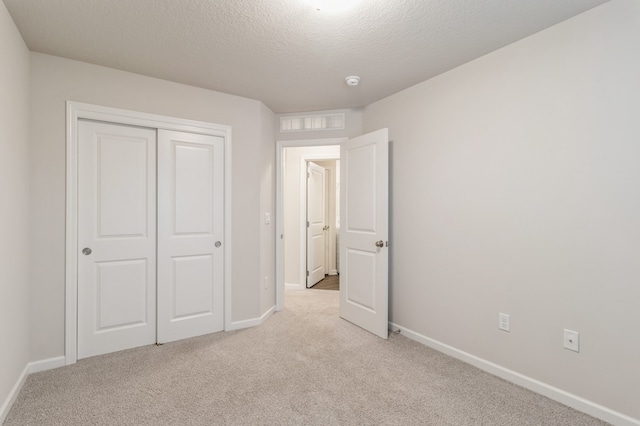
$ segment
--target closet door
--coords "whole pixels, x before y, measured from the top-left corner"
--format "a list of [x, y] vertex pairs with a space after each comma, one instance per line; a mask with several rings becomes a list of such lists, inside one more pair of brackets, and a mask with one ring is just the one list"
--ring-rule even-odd
[[151, 129], [79, 120], [78, 178], [78, 359], [148, 344], [156, 343], [156, 131]]
[[223, 290], [224, 180], [224, 138], [163, 130], [158, 130], [158, 342], [163, 343], [223, 330]]

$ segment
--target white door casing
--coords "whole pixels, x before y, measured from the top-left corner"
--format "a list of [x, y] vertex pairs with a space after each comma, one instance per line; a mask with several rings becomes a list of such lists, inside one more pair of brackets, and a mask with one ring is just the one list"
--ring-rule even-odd
[[352, 139], [341, 145], [341, 181], [340, 292], [340, 316], [345, 319], [385, 339], [388, 337], [388, 135], [388, 129], [383, 129]]
[[78, 265], [78, 359], [156, 342], [156, 130], [88, 121], [79, 121], [78, 170], [78, 250], [76, 254]]
[[325, 274], [326, 247], [325, 242], [326, 210], [326, 168], [312, 162], [307, 162], [307, 169], [307, 275], [306, 286], [308, 289], [324, 278]]
[[224, 139], [220, 137], [164, 130], [158, 130], [158, 344], [224, 330], [223, 306], [224, 247]]

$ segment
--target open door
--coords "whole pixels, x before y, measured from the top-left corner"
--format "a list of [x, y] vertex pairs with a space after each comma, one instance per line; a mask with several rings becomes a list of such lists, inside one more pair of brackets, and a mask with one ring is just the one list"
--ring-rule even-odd
[[341, 145], [341, 227], [340, 260], [341, 273], [340, 282], [340, 316], [345, 319], [385, 339], [388, 338], [388, 129], [383, 129], [349, 140]]
[[326, 169], [312, 162], [308, 162], [307, 173], [307, 278], [306, 287], [310, 288], [325, 277], [325, 244], [326, 208], [325, 204], [326, 200]]

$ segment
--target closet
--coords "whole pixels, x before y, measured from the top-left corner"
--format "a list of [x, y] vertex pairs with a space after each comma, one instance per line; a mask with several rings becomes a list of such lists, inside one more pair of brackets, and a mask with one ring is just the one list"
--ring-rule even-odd
[[149, 344], [167, 342], [224, 330], [224, 248], [224, 137], [80, 119], [78, 123], [77, 183], [77, 357], [83, 358]]

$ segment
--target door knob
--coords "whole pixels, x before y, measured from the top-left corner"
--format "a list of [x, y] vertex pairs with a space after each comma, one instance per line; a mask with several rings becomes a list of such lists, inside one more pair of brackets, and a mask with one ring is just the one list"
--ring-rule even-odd
[[376, 247], [380, 248], [384, 247], [384, 242], [381, 240], [380, 240], [375, 243]]
[[87, 247], [82, 250], [82, 254], [85, 255], [89, 255], [93, 252], [92, 251], [91, 249]]
[[221, 246], [221, 242], [220, 241], [216, 241], [214, 245], [215, 245], [216, 248], [219, 248]]

